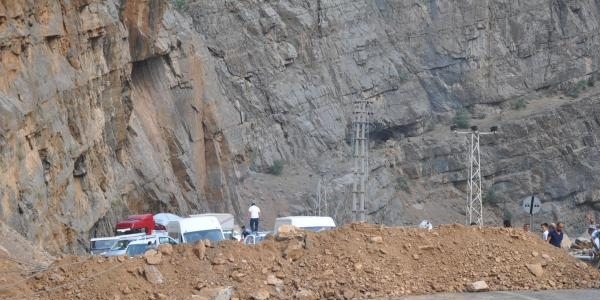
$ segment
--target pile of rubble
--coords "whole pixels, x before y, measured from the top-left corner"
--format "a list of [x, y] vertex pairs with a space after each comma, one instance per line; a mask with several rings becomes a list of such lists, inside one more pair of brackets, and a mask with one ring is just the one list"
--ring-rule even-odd
[[352, 224], [330, 231], [317, 233], [297, 231], [293, 228], [284, 228], [279, 236], [269, 238], [259, 245], [249, 246], [228, 240], [215, 245], [203, 241], [194, 245], [161, 245], [158, 251], [151, 250], [142, 257], [63, 257], [46, 270], [18, 280], [4, 278], [4, 289], [0, 289], [0, 296], [12, 299], [209, 299], [218, 294], [224, 299], [352, 299], [474, 290], [527, 290], [600, 287], [600, 275], [597, 270], [575, 259], [562, 249], [555, 248], [541, 240], [538, 236], [516, 229], [467, 227], [460, 225], [444, 225], [431, 230], [362, 224]]

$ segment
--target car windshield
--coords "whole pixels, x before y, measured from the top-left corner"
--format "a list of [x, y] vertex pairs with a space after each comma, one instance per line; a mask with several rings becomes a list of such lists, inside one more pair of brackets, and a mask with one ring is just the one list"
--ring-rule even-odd
[[183, 235], [187, 243], [193, 243], [200, 240], [205, 240], [218, 241], [223, 240], [223, 235], [221, 230], [217, 229], [212, 229], [214, 230], [209, 230], [190, 232], [184, 233]]
[[148, 245], [146, 244], [136, 244], [134, 245], [130, 245], [127, 248], [126, 252], [128, 256], [134, 256], [141, 255], [145, 253], [148, 247]]
[[114, 240], [98, 240], [96, 241], [92, 241], [91, 244], [91, 249], [109, 249], [118, 241]]
[[127, 245], [132, 241], [128, 240], [119, 240], [118, 242], [114, 244], [110, 250], [123, 250], [127, 248]]

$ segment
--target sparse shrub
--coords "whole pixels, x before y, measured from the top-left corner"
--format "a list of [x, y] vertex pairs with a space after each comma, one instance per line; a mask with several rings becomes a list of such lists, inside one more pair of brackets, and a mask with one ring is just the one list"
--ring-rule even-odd
[[491, 204], [496, 202], [497, 198], [495, 191], [492, 187], [491, 189], [487, 190], [483, 196], [482, 202]]
[[576, 98], [578, 97], [580, 92], [586, 89], [586, 85], [589, 85], [589, 80], [579, 80], [579, 81], [565, 92], [565, 96], [566, 95], [572, 98]]
[[454, 119], [454, 124], [456, 124], [459, 128], [464, 129], [469, 128], [470, 124], [470, 114], [466, 109], [462, 109], [458, 111], [457, 111], [455, 116]]
[[402, 190], [406, 192], [409, 192], [410, 188], [409, 186], [408, 179], [402, 176], [401, 176], [396, 179], [396, 187], [398, 190]]
[[270, 166], [268, 170], [268, 173], [272, 174], [277, 176], [281, 174], [283, 170], [284, 164], [285, 164], [284, 161], [280, 160], [277, 160], [272, 163], [274, 164]]
[[172, 0], [172, 3], [174, 7], [178, 10], [181, 10], [186, 8], [187, 4], [187, 0]]
[[513, 102], [511, 106], [513, 110], [520, 110], [526, 108], [527, 104], [528, 104], [526, 100], [522, 98], [518, 98]]

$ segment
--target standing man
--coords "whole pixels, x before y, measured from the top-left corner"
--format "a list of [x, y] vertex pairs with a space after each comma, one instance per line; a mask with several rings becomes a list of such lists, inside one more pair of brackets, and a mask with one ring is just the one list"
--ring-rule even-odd
[[545, 241], [549, 240], [548, 239], [549, 231], [549, 227], [548, 223], [543, 223], [541, 224], [542, 234], [542, 239]]
[[562, 222], [557, 222], [555, 230], [549, 232], [547, 241], [554, 246], [559, 248], [561, 247], [561, 243], [564, 235], [563, 233], [564, 225]]
[[252, 232], [254, 233], [258, 232], [258, 227], [261, 210], [260, 209], [255, 203], [252, 203], [248, 211], [248, 216], [250, 219], [250, 227]]
[[588, 233], [590, 234], [592, 243], [593, 245], [593, 249], [595, 249], [595, 251], [599, 251], [600, 249], [600, 229], [596, 229], [598, 228], [594, 225], [590, 225], [588, 229]]

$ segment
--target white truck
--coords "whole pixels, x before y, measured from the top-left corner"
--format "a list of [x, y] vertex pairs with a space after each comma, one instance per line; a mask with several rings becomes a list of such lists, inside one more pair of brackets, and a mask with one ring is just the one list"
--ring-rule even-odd
[[279, 227], [285, 224], [294, 226], [301, 229], [313, 231], [319, 231], [331, 229], [336, 227], [334, 220], [330, 217], [322, 216], [290, 216], [286, 217], [280, 217], [275, 220], [274, 233], [277, 234]]
[[203, 240], [219, 241], [224, 239], [223, 231], [219, 221], [215, 216], [199, 216], [197, 217], [183, 218], [179, 220], [169, 222], [167, 228], [168, 235], [180, 243], [195, 243], [196, 241]]
[[235, 219], [233, 215], [229, 213], [205, 213], [203, 214], [198, 214], [190, 215], [191, 218], [196, 217], [208, 216], [212, 216], [216, 217], [219, 221], [225, 237], [225, 239], [229, 239], [240, 240], [241, 238], [241, 228], [235, 224]]

